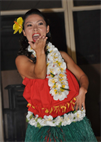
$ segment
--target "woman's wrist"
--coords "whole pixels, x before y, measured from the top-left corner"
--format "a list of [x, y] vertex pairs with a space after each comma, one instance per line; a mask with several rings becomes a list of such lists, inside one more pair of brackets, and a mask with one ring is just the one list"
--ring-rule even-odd
[[34, 51], [36, 52], [36, 56], [45, 55], [45, 50], [44, 49], [42, 50], [38, 50]]
[[82, 89], [85, 93], [86, 95], [88, 88], [89, 84], [88, 77], [84, 74], [80, 77], [79, 81], [80, 85], [80, 89], [81, 87]]
[[80, 90], [81, 88], [85, 95], [87, 93], [87, 89], [85, 87], [81, 86], [80, 88]]

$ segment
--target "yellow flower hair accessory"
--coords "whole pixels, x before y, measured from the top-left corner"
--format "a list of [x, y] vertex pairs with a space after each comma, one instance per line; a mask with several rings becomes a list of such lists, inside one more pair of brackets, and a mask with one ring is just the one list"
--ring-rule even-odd
[[15, 24], [13, 26], [13, 30], [15, 30], [13, 34], [17, 33], [19, 30], [19, 35], [22, 31], [23, 27], [22, 28], [23, 21], [22, 17], [17, 18], [17, 21], [14, 21]]

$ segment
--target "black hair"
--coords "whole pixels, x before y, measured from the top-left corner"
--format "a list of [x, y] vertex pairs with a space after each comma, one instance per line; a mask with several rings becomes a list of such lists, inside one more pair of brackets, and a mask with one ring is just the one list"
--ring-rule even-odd
[[[31, 56], [32, 53], [27, 51], [27, 48], [29, 44], [28, 45], [28, 40], [27, 39], [23, 34], [22, 32], [22, 36], [20, 40], [21, 47], [19, 51], [18, 50], [18, 55], [24, 55], [31, 59], [32, 61], [33, 59], [33, 63], [36, 63], [36, 58], [37, 57], [33, 58]], [[47, 19], [45, 17], [44, 13], [41, 12], [37, 9], [32, 9], [28, 11], [27, 11], [23, 17], [24, 22], [23, 23], [23, 30], [24, 28], [24, 23], [26, 19], [29, 15], [36, 14], [42, 17], [46, 23], [46, 27], [47, 26], [49, 25]], [[46, 35], [48, 37], [48, 41], [50, 37], [50, 32]]]
[[45, 14], [41, 12], [37, 9], [32, 9], [28, 11], [28, 13], [27, 11], [23, 17], [24, 22], [23, 23], [23, 30], [24, 28], [24, 24], [25, 20], [29, 15], [36, 14], [42, 17], [46, 23], [46, 27], [48, 25], [48, 21], [45, 16]]

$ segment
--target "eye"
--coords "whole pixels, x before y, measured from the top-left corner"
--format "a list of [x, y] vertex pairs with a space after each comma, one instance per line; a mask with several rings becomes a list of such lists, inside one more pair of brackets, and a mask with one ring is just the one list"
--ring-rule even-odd
[[39, 22], [38, 26], [39, 25], [43, 25], [43, 22]]
[[33, 25], [29, 24], [28, 23], [27, 27], [31, 27]]

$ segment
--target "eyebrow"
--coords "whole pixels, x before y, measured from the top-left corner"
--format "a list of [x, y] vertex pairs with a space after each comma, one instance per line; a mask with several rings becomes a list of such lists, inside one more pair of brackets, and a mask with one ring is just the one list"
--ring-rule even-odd
[[44, 20], [40, 20], [36, 22], [43, 21], [44, 23]]
[[[34, 23], [29, 21], [26, 23], [25, 22], [25, 26], [27, 23]], [[38, 20], [37, 23], [41, 21], [44, 22], [44, 20]]]

